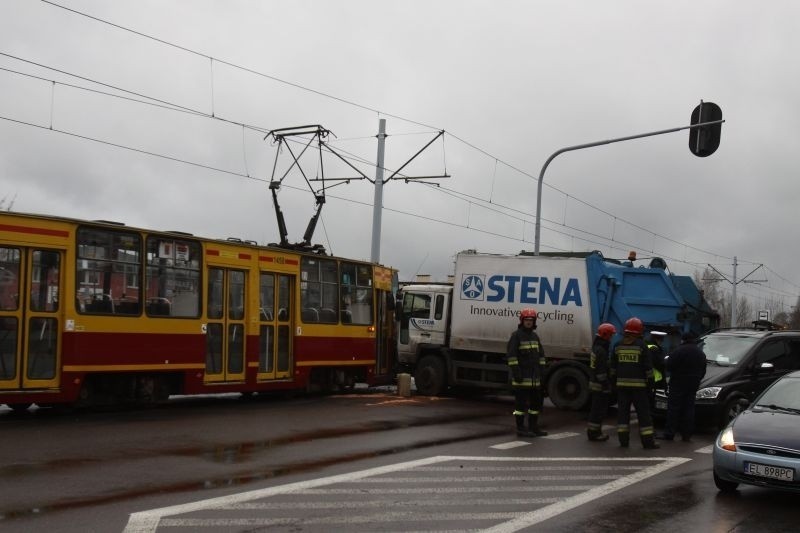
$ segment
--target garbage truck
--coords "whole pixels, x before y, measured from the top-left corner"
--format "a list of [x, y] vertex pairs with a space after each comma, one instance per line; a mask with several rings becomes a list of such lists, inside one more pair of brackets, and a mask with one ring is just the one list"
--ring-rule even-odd
[[612, 342], [617, 342], [627, 319], [635, 315], [643, 321], [646, 330], [667, 331], [666, 348], [677, 345], [683, 332], [699, 335], [718, 326], [719, 316], [708, 304], [691, 278], [668, 273], [664, 259], [652, 258], [647, 265], [637, 266], [634, 252], [625, 260], [607, 259], [600, 252], [497, 255], [468, 250], [457, 254], [452, 283], [402, 283], [397, 293], [396, 314], [399, 321], [397, 336], [397, 359], [400, 370], [413, 376], [418, 394], [436, 396], [451, 389], [480, 391], [510, 388], [510, 374], [505, 359], [507, 341], [517, 326], [522, 308], [533, 308], [537, 313], [537, 331], [547, 359], [544, 381], [545, 393], [557, 408], [582, 410], [589, 402], [589, 361], [592, 342], [598, 325], [605, 322], [613, 323], [619, 333]]

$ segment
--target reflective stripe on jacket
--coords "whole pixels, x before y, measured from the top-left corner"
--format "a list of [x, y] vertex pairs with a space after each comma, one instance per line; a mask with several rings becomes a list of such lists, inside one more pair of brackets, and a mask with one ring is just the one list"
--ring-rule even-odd
[[653, 369], [649, 350], [641, 339], [627, 336], [614, 347], [610, 361], [610, 373], [618, 388], [646, 388], [649, 381], [653, 381]]

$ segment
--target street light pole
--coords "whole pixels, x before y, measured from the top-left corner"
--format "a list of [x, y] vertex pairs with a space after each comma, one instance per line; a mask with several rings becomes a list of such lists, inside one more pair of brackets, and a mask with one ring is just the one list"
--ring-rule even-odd
[[545, 162], [540, 172], [537, 189], [537, 200], [535, 230], [534, 255], [539, 255], [540, 245], [541, 211], [541, 197], [544, 174], [548, 166], [553, 159], [561, 153], [608, 144], [652, 136], [675, 132], [687, 129], [698, 128], [715, 124], [721, 124], [725, 120], [719, 120], [708, 122], [700, 123], [687, 126], [668, 129], [601, 141], [573, 146], [563, 148], [553, 153]]

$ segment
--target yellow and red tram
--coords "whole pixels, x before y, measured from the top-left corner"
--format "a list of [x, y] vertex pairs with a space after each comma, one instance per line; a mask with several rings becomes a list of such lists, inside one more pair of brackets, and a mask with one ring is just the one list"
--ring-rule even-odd
[[32, 405], [92, 405], [125, 402], [151, 403], [165, 400], [171, 394], [256, 393], [278, 390], [328, 390], [361, 382], [373, 384], [389, 381], [393, 363], [394, 328], [393, 299], [397, 272], [381, 265], [239, 241], [206, 239], [179, 232], [150, 231], [107, 221], [88, 221], [2, 211], [0, 215], [0, 402], [18, 410]]

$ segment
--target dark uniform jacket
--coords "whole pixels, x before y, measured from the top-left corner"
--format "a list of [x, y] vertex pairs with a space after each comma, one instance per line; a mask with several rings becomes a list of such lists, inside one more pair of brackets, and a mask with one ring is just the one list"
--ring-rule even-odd
[[653, 375], [653, 370], [650, 352], [641, 338], [625, 336], [614, 348], [610, 360], [610, 374], [615, 381], [617, 388], [624, 388], [645, 389], [652, 385]]
[[671, 383], [685, 383], [697, 386], [705, 375], [706, 371], [706, 356], [700, 347], [693, 341], [684, 341], [681, 345], [674, 350], [666, 361], [666, 367], [670, 374], [670, 379]]
[[545, 362], [545, 355], [538, 336], [533, 329], [527, 330], [521, 324], [516, 331], [512, 333], [507, 345], [507, 363], [512, 371], [512, 376], [516, 375], [515, 366], [521, 370], [521, 382], [515, 378], [512, 382], [512, 386], [539, 387], [543, 376]]
[[609, 355], [610, 341], [596, 337], [593, 344], [590, 359], [590, 390], [593, 392], [610, 392], [609, 362]]

